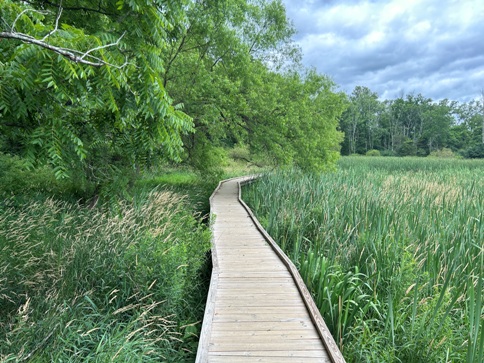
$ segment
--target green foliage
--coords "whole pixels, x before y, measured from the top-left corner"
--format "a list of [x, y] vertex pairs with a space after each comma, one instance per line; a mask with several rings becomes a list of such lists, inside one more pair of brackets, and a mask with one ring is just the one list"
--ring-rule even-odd
[[312, 70], [304, 70], [299, 63], [300, 53], [291, 38], [295, 31], [287, 18], [284, 6], [280, 0], [229, 0], [182, 2], [158, 0], [147, 5], [141, 0], [120, 1], [116, 2], [88, 0], [80, 7], [65, 3], [61, 7], [49, 1], [38, 0], [25, 3], [7, 0], [0, 13], [5, 29], [0, 47], [4, 60], [0, 65], [0, 76], [3, 81], [0, 91], [1, 138], [0, 150], [25, 157], [31, 165], [50, 164], [57, 178], [76, 177], [97, 185], [95, 192], [101, 196], [124, 190], [132, 181], [129, 175], [162, 161], [184, 161], [207, 174], [218, 176], [225, 159], [222, 150], [239, 143], [247, 145], [251, 156], [274, 165], [296, 165], [306, 170], [334, 169], [343, 135], [336, 130], [338, 118], [346, 107], [344, 94], [335, 92], [334, 82]]
[[366, 152], [366, 156], [381, 156], [381, 154], [379, 150], [371, 149], [373, 150], [369, 150]]
[[[133, 0], [128, 2], [108, 2], [86, 1], [83, 10], [65, 4], [59, 19], [60, 29], [55, 29], [58, 7], [50, 2], [38, 1], [27, 3], [7, 1], [2, 5], [0, 16], [8, 31], [24, 33], [35, 39], [44, 39], [50, 46], [73, 50], [98, 60], [104, 65], [97, 67], [73, 61], [41, 46], [4, 39], [0, 44], [1, 53], [0, 76], [3, 81], [0, 90], [0, 103], [2, 147], [10, 152], [24, 155], [31, 164], [50, 163], [57, 178], [69, 176], [74, 169], [95, 170], [99, 166], [97, 158], [101, 153], [107, 158], [115, 159], [121, 154], [125, 165], [140, 168], [159, 158], [179, 160], [183, 145], [181, 136], [192, 131], [191, 119], [174, 106], [165, 91], [161, 75], [163, 68], [162, 54], [167, 45], [167, 31], [172, 31], [184, 21], [182, 4], [160, 1], [147, 5], [142, 1]], [[104, 47], [115, 42], [116, 46]], [[103, 177], [101, 172], [96, 178]], [[7, 29], [14, 25], [15, 29]]]
[[324, 318], [326, 324], [334, 336], [340, 347], [343, 347], [343, 337], [347, 336], [352, 327], [365, 318], [370, 309], [376, 309], [376, 306], [372, 300], [371, 295], [371, 288], [365, 282], [366, 276], [357, 271], [343, 271], [341, 267], [336, 264], [332, 264], [323, 256], [318, 256], [319, 251], [314, 251], [310, 249], [300, 268], [301, 275], [315, 300], [315, 302]]
[[47, 166], [40, 167], [30, 170], [28, 162], [18, 157], [0, 153], [0, 199], [14, 198], [20, 202], [30, 200], [37, 200], [39, 197], [54, 196], [59, 199], [76, 201], [82, 199], [87, 199], [93, 191], [90, 185], [83, 184], [81, 180], [59, 180], [55, 178], [51, 168]]
[[429, 157], [444, 158], [455, 158], [456, 156], [451, 149], [447, 148], [443, 148], [443, 149], [432, 151], [429, 155]]
[[233, 148], [229, 150], [229, 157], [233, 159], [234, 160], [238, 160], [249, 161], [251, 158], [250, 152], [247, 146], [246, 146], [242, 144], [238, 144], [233, 147]]
[[398, 155], [401, 156], [416, 156], [417, 154], [417, 147], [414, 142], [410, 139], [406, 139], [399, 148], [398, 151]]
[[[193, 117], [197, 136], [188, 135], [185, 139], [189, 157], [194, 165], [201, 165], [200, 159], [204, 159], [218, 147], [230, 148], [237, 143], [247, 145], [251, 157], [276, 165], [289, 165], [294, 164], [306, 169], [322, 169], [334, 167], [343, 135], [336, 131], [337, 119], [344, 109], [344, 95], [335, 93], [335, 85], [326, 77], [319, 75], [314, 71], [303, 71], [298, 62], [298, 51], [291, 39], [294, 30], [287, 19], [283, 5], [280, 1], [226, 1], [214, 2], [202, 1], [191, 3], [187, 10], [189, 25], [185, 34], [171, 44], [166, 60], [167, 65], [164, 77], [166, 88], [176, 101], [185, 105], [185, 111]], [[222, 160], [214, 160], [216, 164], [222, 164]]]
[[[381, 106], [378, 100], [378, 95], [366, 87], [356, 86], [349, 98], [349, 106], [341, 118], [340, 128], [345, 132], [345, 139], [343, 145], [343, 149], [346, 154], [365, 153], [368, 149], [373, 149], [377, 136], [374, 132], [378, 129], [377, 116]], [[367, 150], [362, 150], [360, 145], [363, 139]]]
[[339, 172], [319, 175], [290, 171], [269, 174], [243, 189], [243, 195], [270, 233], [298, 267], [336, 341], [348, 361], [389, 362], [480, 362], [484, 353], [482, 287], [484, 279], [484, 256], [481, 242], [484, 238], [484, 228], [480, 221], [483, 211], [482, 195], [484, 168], [482, 161], [439, 158], [350, 158], [341, 159]]
[[[17, 193], [27, 189], [31, 186], [36, 186], [37, 183], [31, 179], [36, 177], [39, 173], [29, 173], [26, 162], [19, 158], [0, 153], [0, 190], [5, 198], [10, 194], [17, 194]], [[48, 181], [52, 181], [52, 179]]]
[[196, 141], [190, 151], [190, 157], [189, 159], [191, 166], [205, 177], [207, 177], [219, 180], [222, 176], [223, 172], [223, 167], [226, 163], [226, 155], [225, 150], [221, 147], [217, 147], [213, 145], [207, 140], [205, 138], [203, 134], [195, 135]]
[[165, 166], [159, 170], [153, 170], [149, 173], [145, 173], [142, 178], [137, 180], [135, 184], [135, 189], [140, 191], [142, 196], [154, 188], [160, 187], [178, 194], [186, 195], [188, 204], [198, 211], [204, 220], [210, 214], [209, 198], [213, 191], [217, 186], [220, 180], [213, 178], [208, 175], [201, 175], [198, 171], [187, 168], [182, 168], [178, 167], [174, 168]]
[[199, 321], [202, 314], [206, 291], [200, 274], [210, 247], [210, 233], [192, 214], [183, 198], [171, 192], [156, 190], [144, 196], [138, 195], [136, 204], [120, 201], [115, 214], [106, 207], [90, 208], [51, 199], [14, 206], [9, 198], [0, 207], [0, 300], [3, 312], [0, 316], [0, 361], [17, 361], [31, 359], [37, 361], [105, 361], [128, 362], [181, 361], [193, 359], [198, 340], [196, 334], [200, 328]]
[[468, 148], [463, 151], [463, 155], [464, 157], [469, 159], [480, 158], [484, 158], [484, 144], [480, 142], [480, 144], [475, 145]]
[[389, 150], [384, 150], [381, 152], [381, 156], [392, 157], [398, 156], [397, 155], [397, 153], [395, 151]]
[[[454, 152], [458, 151], [465, 156], [469, 153], [472, 158], [480, 158], [480, 153], [476, 152], [482, 142], [483, 111], [482, 100], [478, 101], [474, 100], [467, 103], [460, 103], [445, 99], [438, 102], [420, 95], [408, 94], [393, 100], [378, 101], [378, 96], [366, 87], [357, 86], [348, 98], [350, 103], [348, 108], [340, 119], [340, 128], [346, 133], [342, 146], [342, 154], [349, 155], [357, 153], [364, 154], [368, 151], [374, 149], [381, 151], [382, 155], [394, 156], [398, 155], [403, 156], [415, 155], [420, 156], [427, 156], [431, 153], [445, 148], [450, 149]], [[409, 139], [413, 143], [416, 149], [410, 144]]]
[[249, 130], [247, 142], [252, 153], [259, 155], [265, 155], [276, 165], [295, 165], [304, 170], [321, 170], [333, 168], [339, 155], [339, 143], [342, 139], [342, 134], [336, 130], [337, 119], [345, 107], [344, 95], [333, 92], [334, 84], [327, 78], [310, 71], [303, 77], [295, 73], [288, 73], [284, 75], [266, 73], [264, 76], [262, 69], [258, 74], [264, 77], [257, 82], [260, 93], [254, 93], [247, 101], [251, 112], [245, 122], [245, 127]]

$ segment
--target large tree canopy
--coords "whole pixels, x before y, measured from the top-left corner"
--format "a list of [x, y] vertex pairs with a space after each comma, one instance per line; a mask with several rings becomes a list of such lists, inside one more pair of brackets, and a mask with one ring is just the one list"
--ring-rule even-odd
[[252, 154], [261, 156], [277, 165], [293, 163], [308, 169], [322, 169], [333, 164], [339, 149], [340, 134], [336, 131], [337, 119], [344, 108], [344, 95], [333, 93], [334, 85], [330, 80], [311, 71], [304, 71], [299, 63], [300, 53], [291, 38], [295, 31], [288, 20], [281, 1], [245, 0], [202, 1], [191, 2], [188, 12], [188, 27], [183, 36], [176, 39], [166, 56], [165, 86], [176, 101], [184, 104], [186, 112], [193, 117], [197, 133], [187, 136], [185, 141], [190, 158], [195, 162], [213, 152], [213, 146], [230, 146], [237, 143], [248, 145]]
[[0, 76], [2, 80], [0, 91], [0, 150], [24, 155], [32, 164], [48, 162], [53, 165], [58, 177], [68, 176], [73, 170], [79, 170], [96, 180], [108, 174], [107, 165], [123, 164], [138, 168], [157, 160], [186, 160], [203, 168], [216, 147], [228, 147], [241, 143], [248, 146], [252, 154], [278, 165], [292, 163], [307, 169], [323, 169], [334, 164], [342, 136], [336, 129], [338, 119], [345, 107], [345, 96], [334, 91], [335, 86], [328, 78], [303, 69], [299, 62], [300, 53], [291, 38], [294, 33], [281, 0], [211, 0], [181, 1], [159, 0], [147, 2], [140, 0], [113, 1], [101, 0], [36, 0], [20, 2], [6, 0], [1, 8], [2, 30], [0, 34]]
[[182, 2], [154, 1], [147, 3], [141, 0], [121, 1], [41, 1], [13, 2], [8, 0], [1, 6], [2, 38], [0, 45], [1, 56], [0, 71], [1, 84], [0, 93], [1, 130], [3, 149], [21, 151], [31, 162], [48, 161], [55, 167], [57, 176], [64, 176], [80, 161], [89, 169], [103, 155], [126, 158], [135, 166], [145, 163], [155, 154], [160, 153], [165, 157], [178, 160], [182, 151], [182, 135], [193, 130], [191, 119], [174, 106], [163, 85], [163, 56], [168, 46], [168, 40], [185, 21]]

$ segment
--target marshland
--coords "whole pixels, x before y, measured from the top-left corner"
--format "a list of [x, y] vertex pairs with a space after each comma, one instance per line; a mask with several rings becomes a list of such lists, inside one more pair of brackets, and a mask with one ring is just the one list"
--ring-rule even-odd
[[307, 174], [296, 171], [281, 171], [268, 174], [244, 189], [243, 196], [270, 233], [298, 267], [322, 314], [347, 361], [422, 362], [481, 362], [484, 354], [483, 315], [484, 247], [484, 193], [484, 163], [480, 161], [435, 159], [346, 157], [340, 161], [338, 173]]

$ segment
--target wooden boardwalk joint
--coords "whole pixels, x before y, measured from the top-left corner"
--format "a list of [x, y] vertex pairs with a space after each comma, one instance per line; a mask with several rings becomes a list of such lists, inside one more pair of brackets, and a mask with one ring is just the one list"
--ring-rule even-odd
[[284, 254], [255, 218], [250, 210], [240, 199], [240, 183], [249, 180], [246, 178], [236, 178], [221, 182], [210, 198], [211, 212], [215, 218], [212, 224], [213, 237], [212, 248], [213, 271], [196, 361], [201, 363], [236, 362], [323, 362], [344, 363], [344, 360], [294, 265]]

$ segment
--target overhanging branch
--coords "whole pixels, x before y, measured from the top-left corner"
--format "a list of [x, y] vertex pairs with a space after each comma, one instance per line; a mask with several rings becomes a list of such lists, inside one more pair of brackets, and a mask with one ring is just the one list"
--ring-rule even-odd
[[118, 46], [125, 33], [124, 33], [118, 38], [116, 42], [100, 46], [84, 51], [61, 47], [53, 45], [47, 42], [49, 37], [58, 31], [59, 21], [63, 11], [62, 0], [58, 3], [58, 8], [54, 28], [45, 35], [41, 40], [24, 33], [18, 32], [15, 29], [16, 24], [20, 17], [27, 12], [35, 12], [43, 14], [45, 13], [34, 9], [26, 9], [18, 14], [11, 27], [6, 26], [11, 31], [0, 32], [0, 38], [13, 39], [19, 40], [25, 43], [32, 44], [49, 50], [65, 57], [76, 63], [97, 67], [108, 65], [118, 69], [127, 66], [127, 61], [121, 66], [117, 66], [109, 63], [98, 57], [93, 56], [91, 53], [103, 49]]
[[126, 62], [121, 66], [113, 65], [99, 58], [90, 55], [93, 51], [110, 47], [117, 46], [124, 35], [124, 33], [116, 42], [91, 49], [85, 52], [79, 51], [72, 49], [55, 46], [43, 41], [22, 33], [12, 32], [0, 32], [0, 38], [14, 39], [19, 40], [25, 43], [36, 45], [54, 52], [63, 56], [74, 62], [96, 67], [99, 67], [107, 65], [117, 68], [123, 68], [128, 63]]

